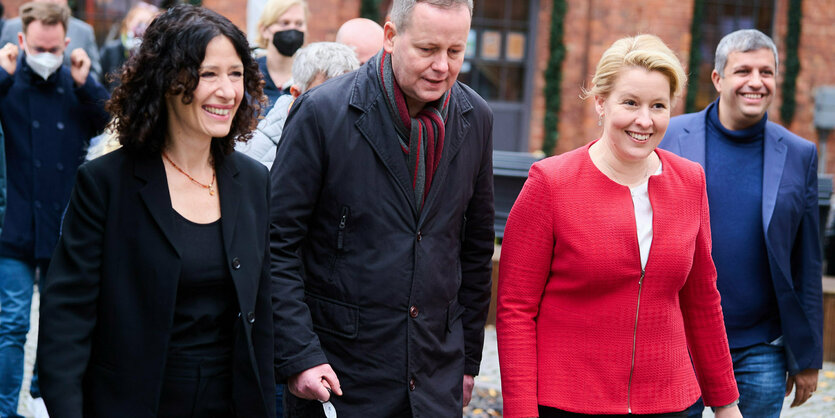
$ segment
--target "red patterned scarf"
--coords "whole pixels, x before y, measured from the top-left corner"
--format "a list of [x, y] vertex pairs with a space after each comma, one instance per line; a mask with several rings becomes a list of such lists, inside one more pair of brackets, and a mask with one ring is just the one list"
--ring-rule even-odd
[[437, 101], [430, 103], [414, 118], [410, 116], [403, 92], [394, 77], [390, 55], [382, 50], [374, 59], [382, 89], [395, 126], [402, 151], [408, 156], [408, 166], [412, 179], [415, 201], [421, 209], [429, 191], [435, 171], [441, 158], [444, 144], [445, 124], [447, 120], [450, 91], [445, 92]]

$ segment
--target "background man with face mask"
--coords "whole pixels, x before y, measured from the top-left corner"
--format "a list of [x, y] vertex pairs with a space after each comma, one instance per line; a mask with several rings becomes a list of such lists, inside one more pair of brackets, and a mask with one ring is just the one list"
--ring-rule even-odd
[[[67, 28], [67, 37], [71, 39], [66, 51], [69, 52], [77, 48], [83, 48], [91, 60], [91, 71], [97, 79], [101, 79], [102, 72], [101, 68], [98, 48], [92, 26], [81, 20], [70, 16]], [[22, 31], [22, 26], [20, 16], [12, 19], [7, 20], [0, 34], [0, 47], [4, 46], [9, 43], [17, 45], [18, 41], [18, 33]], [[40, 0], [54, 3], [65, 6], [69, 6], [67, 0]], [[69, 53], [64, 55], [64, 64], [70, 65], [70, 58]]]
[[339, 417], [460, 417], [470, 398], [474, 377], [479, 371], [490, 292], [493, 239], [492, 112], [484, 100], [457, 79], [465, 55], [473, 7], [472, 0], [395, 0], [390, 21], [385, 24], [383, 49], [360, 69], [332, 79], [300, 96], [292, 105], [271, 171], [271, 251], [276, 333], [276, 375], [287, 380], [286, 417], [322, 417], [322, 402], [330, 399]]
[[[29, 316], [36, 270], [43, 279], [59, 234], [60, 218], [69, 198], [77, 167], [83, 160], [86, 141], [103, 129], [109, 117], [103, 107], [108, 94], [90, 72], [91, 60], [84, 50], [79, 48], [71, 52], [71, 66], [62, 65], [64, 51], [67, 46], [66, 29], [70, 12], [66, 6], [43, 2], [30, 2], [20, 7], [23, 32], [19, 37], [19, 45], [7, 44], [0, 51], [0, 121], [6, 134], [7, 200], [4, 224], [0, 233], [0, 362], [0, 416], [16, 416], [18, 399], [23, 373], [23, 348], [30, 321]], [[32, 397], [40, 396], [33, 378]]]

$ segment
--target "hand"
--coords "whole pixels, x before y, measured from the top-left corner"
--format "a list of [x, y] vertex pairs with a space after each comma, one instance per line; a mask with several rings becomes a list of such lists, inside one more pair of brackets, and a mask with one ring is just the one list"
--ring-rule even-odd
[[470, 402], [472, 397], [472, 393], [474, 386], [474, 376], [466, 374], [463, 377], [463, 406], [467, 406]]
[[91, 66], [91, 61], [86, 52], [81, 48], [76, 48], [71, 52], [70, 59], [70, 68], [72, 77], [76, 85], [80, 87], [84, 85], [89, 74]]
[[718, 408], [715, 409], [714, 414], [716, 418], [742, 418], [742, 415], [737, 404], [732, 407]]
[[318, 400], [322, 402], [328, 401], [330, 397], [329, 388], [339, 397], [342, 393], [338, 379], [335, 373], [329, 364], [322, 364], [306, 370], [289, 378], [287, 384], [289, 391], [295, 396], [303, 399]]
[[4, 47], [0, 48], [0, 66], [10, 75], [14, 75], [16, 70], [17, 60], [19, 54], [19, 50], [18, 46], [11, 43], [7, 43]]
[[788, 376], [786, 383], [786, 388], [785, 397], [789, 396], [792, 390], [793, 386], [796, 386], [795, 398], [791, 405], [792, 408], [802, 405], [804, 403], [810, 398], [817, 387], [818, 375], [819, 370], [815, 369], [806, 369], [793, 376]]

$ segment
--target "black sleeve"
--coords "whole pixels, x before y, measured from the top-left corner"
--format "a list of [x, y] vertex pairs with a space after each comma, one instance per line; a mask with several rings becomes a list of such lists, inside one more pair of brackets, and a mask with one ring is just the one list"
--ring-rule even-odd
[[465, 308], [462, 318], [465, 341], [465, 374], [478, 375], [480, 366], [484, 335], [484, 328], [490, 303], [491, 291], [492, 257], [494, 249], [494, 201], [492, 155], [492, 112], [487, 108], [484, 114], [479, 116], [484, 122], [481, 127], [481, 133], [484, 137], [480, 167], [473, 195], [469, 202], [466, 213], [466, 221], [461, 253], [462, 281], [459, 293], [459, 301]]
[[79, 168], [74, 189], [63, 221], [62, 232], [52, 259], [45, 287], [42, 292], [40, 304], [39, 342], [37, 352], [41, 390], [50, 416], [57, 418], [83, 416], [82, 380], [90, 358], [92, 334], [97, 322], [96, 314], [100, 280], [99, 272], [103, 240], [105, 205], [92, 175], [84, 164]]
[[308, 96], [302, 96], [295, 103], [287, 120], [271, 171], [271, 213], [270, 238], [271, 268], [276, 350], [275, 369], [276, 379], [280, 381], [317, 365], [327, 363], [317, 335], [314, 331], [310, 312], [304, 300], [304, 278], [300, 250], [307, 234], [309, 222], [317, 204], [323, 174], [322, 137], [317, 119], [316, 108]]

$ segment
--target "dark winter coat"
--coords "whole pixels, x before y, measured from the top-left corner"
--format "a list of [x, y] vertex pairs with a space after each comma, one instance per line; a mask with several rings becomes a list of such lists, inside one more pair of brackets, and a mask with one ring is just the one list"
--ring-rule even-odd
[[91, 73], [82, 87], [76, 87], [68, 66], [62, 66], [45, 80], [32, 71], [21, 54], [14, 74], [10, 75], [0, 68], [0, 121], [5, 132], [6, 188], [5, 220], [0, 237], [0, 252], [3, 256], [21, 259], [47, 259], [51, 256], [58, 237], [61, 216], [69, 198], [77, 168], [83, 162], [88, 140], [102, 131], [109, 118], [103, 106], [109, 95]]
[[[303, 95], [291, 109], [272, 169], [271, 245], [278, 377], [283, 379], [319, 364], [329, 363], [338, 375], [344, 395], [332, 400], [340, 417], [403, 416], [448, 417], [461, 416], [463, 374], [478, 374], [482, 350], [484, 326], [490, 298], [493, 243], [492, 113], [483, 99], [460, 82], [453, 85], [443, 153], [422, 211], [416, 205], [408, 168], [373, 66], [367, 65], [357, 71], [338, 77]], [[307, 403], [290, 396], [285, 414], [304, 417], [309, 409], [321, 411], [318, 402]]]

